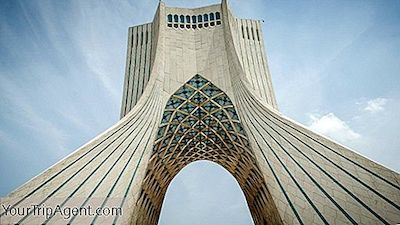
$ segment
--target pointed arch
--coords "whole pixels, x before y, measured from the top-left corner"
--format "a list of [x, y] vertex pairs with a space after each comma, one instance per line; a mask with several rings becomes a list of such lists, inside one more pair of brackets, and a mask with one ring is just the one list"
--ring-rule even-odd
[[250, 146], [247, 136], [233, 103], [226, 93], [221, 90], [211, 82], [199, 75], [195, 75], [175, 92], [167, 101], [158, 130], [149, 164], [137, 204], [140, 210], [136, 219], [137, 224], [156, 224], [160, 213], [164, 197], [168, 187], [173, 178], [187, 165], [198, 160], [208, 160], [216, 163], [224, 168], [234, 176], [244, 193], [255, 224], [262, 225], [264, 220], [271, 224], [281, 224], [282, 221], [266, 185], [265, 180], [256, 162], [255, 156]]

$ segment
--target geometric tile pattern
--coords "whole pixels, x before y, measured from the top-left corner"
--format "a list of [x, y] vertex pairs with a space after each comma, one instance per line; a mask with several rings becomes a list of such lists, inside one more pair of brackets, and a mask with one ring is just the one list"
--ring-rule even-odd
[[177, 156], [184, 156], [185, 160], [198, 159], [210, 159], [217, 161], [225, 160], [226, 152], [224, 149], [229, 149], [238, 153], [243, 152], [248, 145], [248, 141], [237, 114], [229, 98], [220, 90], [210, 82], [198, 75], [184, 85], [171, 97], [166, 106], [156, 140], [154, 149], [163, 160], [175, 160]]

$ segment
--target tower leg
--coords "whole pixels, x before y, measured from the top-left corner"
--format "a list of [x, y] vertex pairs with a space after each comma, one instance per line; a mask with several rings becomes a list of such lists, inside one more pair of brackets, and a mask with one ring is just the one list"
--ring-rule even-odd
[[285, 224], [394, 224], [400, 222], [400, 175], [350, 150], [345, 147], [311, 131], [305, 127], [283, 116], [275, 110], [265, 105], [254, 97], [240, 80], [236, 80], [235, 86], [238, 111], [247, 132], [253, 148], [269, 189]]
[[[85, 214], [70, 215], [68, 218], [58, 213], [46, 216], [32, 210], [22, 215], [12, 216], [2, 208], [0, 209], [1, 223], [8, 224], [95, 224], [128, 224], [135, 212], [134, 211], [140, 188], [152, 149], [155, 136], [162, 112], [161, 91], [154, 85], [152, 90], [147, 91], [142, 98], [131, 112], [123, 118], [115, 125], [95, 138], [91, 141], [44, 172], [31, 180], [10, 194], [6, 199], [2, 199], [2, 204], [21, 209], [35, 205], [55, 209], [58, 204], [61, 209], [70, 208], [91, 208], [91, 215]], [[96, 209], [101, 209], [101, 215], [97, 215]]]

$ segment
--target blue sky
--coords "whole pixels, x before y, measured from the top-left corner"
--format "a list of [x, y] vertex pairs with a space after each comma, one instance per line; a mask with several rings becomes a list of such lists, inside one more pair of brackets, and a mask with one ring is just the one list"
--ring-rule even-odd
[[[0, 197], [5, 195], [62, 158], [116, 122], [119, 116], [126, 53], [127, 31], [129, 26], [151, 21], [158, 2], [145, 0], [125, 1], [43, 1], [27, 1], [2, 0], [0, 7]], [[247, 1], [231, 0], [230, 5], [236, 15], [243, 18], [264, 19], [263, 28], [271, 73], [279, 107], [282, 112], [305, 125], [342, 143], [373, 160], [400, 172], [399, 146], [400, 111], [400, 1], [271, 1], [251, 0]], [[190, 165], [179, 174], [169, 188], [159, 224], [185, 224], [189, 218], [195, 224], [252, 224], [243, 195], [232, 176], [221, 167], [208, 162], [199, 162]], [[172, 6], [193, 7], [219, 3], [215, 1], [181, 1], [169, 0], [165, 3]]]

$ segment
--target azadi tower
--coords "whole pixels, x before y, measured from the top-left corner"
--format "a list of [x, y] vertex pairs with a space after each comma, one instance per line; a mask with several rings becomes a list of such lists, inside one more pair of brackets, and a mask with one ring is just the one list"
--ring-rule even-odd
[[76, 214], [66, 219], [58, 213], [43, 217], [32, 211], [12, 216], [1, 207], [1, 223], [36, 224], [119, 224], [152, 225], [157, 224], [166, 190], [174, 177], [187, 165], [197, 160], [209, 160], [222, 166], [234, 176], [243, 191], [255, 225], [274, 224], [400, 224], [400, 175], [395, 172], [364, 157], [333, 141], [313, 132], [281, 114], [277, 107], [268, 67], [260, 21], [236, 18], [229, 9], [227, 2], [223, 0], [221, 4], [192, 9], [167, 7], [161, 2], [151, 23], [130, 27], [129, 31], [125, 78], [120, 121], [110, 128], [50, 168], [9, 194], [3, 202], [14, 208], [37, 205], [83, 208], [90, 206], [94, 208], [121, 207], [124, 213], [111, 216], [96, 215], [84, 216]]

